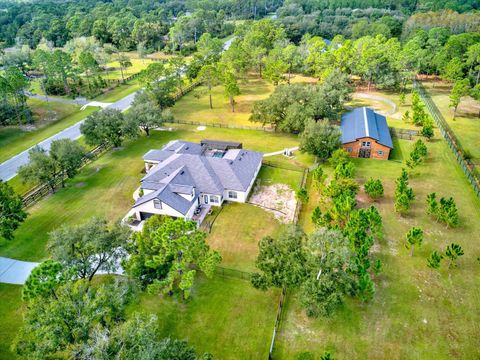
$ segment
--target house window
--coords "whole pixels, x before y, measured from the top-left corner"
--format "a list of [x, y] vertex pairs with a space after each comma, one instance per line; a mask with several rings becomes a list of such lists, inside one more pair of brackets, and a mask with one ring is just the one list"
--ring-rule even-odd
[[231, 199], [237, 199], [237, 193], [234, 191], [229, 191], [228, 193], [228, 197]]
[[219, 203], [218, 197], [216, 196], [210, 196], [210, 202], [213, 203]]
[[346, 151], [347, 149], [347, 152], [350, 152], [348, 153], [352, 152], [352, 148], [351, 147], [347, 147]]
[[154, 208], [158, 209], [162, 209], [161, 201], [159, 199], [155, 199], [153, 200], [154, 202]]
[[383, 156], [384, 152], [381, 150], [380, 149], [377, 153], [379, 154], [377, 155]]

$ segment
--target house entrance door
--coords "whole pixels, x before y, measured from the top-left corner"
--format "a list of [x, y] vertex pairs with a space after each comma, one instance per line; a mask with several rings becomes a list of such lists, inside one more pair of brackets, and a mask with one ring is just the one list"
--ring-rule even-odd
[[209, 196], [208, 195], [204, 195], [204, 203], [207, 204], [209, 203]]
[[359, 153], [359, 157], [362, 158], [370, 158], [371, 154], [371, 149], [369, 148], [360, 148]]

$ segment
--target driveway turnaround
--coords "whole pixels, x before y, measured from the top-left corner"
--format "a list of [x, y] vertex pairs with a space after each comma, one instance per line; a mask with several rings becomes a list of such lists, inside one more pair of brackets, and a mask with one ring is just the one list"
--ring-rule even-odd
[[20, 261], [8, 258], [0, 257], [0, 282], [3, 283], [16, 284], [20, 285], [24, 284], [28, 277], [30, 273], [39, 263], [34, 262], [30, 262]]

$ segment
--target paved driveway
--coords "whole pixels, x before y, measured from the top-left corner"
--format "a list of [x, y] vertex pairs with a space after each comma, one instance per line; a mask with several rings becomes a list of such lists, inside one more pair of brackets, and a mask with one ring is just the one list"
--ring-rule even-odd
[[34, 262], [30, 262], [20, 261], [8, 258], [0, 257], [0, 282], [3, 283], [16, 284], [20, 285], [24, 284], [30, 273], [39, 263]]

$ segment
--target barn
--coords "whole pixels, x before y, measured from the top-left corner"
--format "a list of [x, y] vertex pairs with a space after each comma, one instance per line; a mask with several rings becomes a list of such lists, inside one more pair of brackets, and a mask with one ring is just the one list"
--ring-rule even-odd
[[366, 107], [361, 107], [353, 110], [343, 115], [341, 121], [341, 135], [342, 147], [353, 157], [381, 159], [387, 160], [392, 149], [393, 145], [386, 119], [383, 115], [377, 113], [371, 109]]

